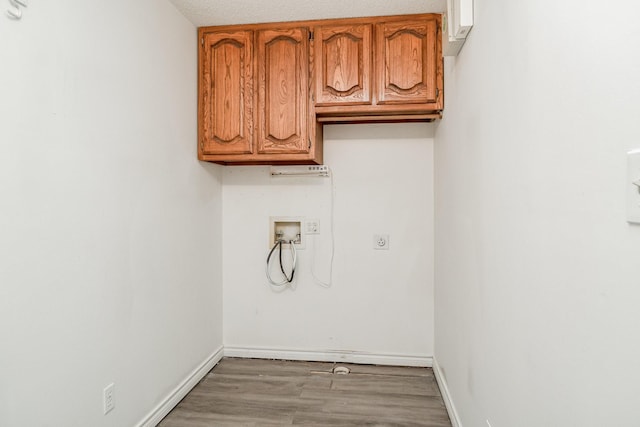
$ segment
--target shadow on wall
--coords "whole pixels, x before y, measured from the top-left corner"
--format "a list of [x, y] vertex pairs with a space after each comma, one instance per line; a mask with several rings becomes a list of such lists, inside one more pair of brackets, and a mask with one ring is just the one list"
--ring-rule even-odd
[[[369, 144], [375, 144], [377, 140], [386, 143], [390, 140], [433, 138], [437, 127], [437, 123], [410, 123], [400, 126], [396, 123], [378, 124], [341, 124], [324, 126], [324, 140], [338, 143], [342, 141], [365, 141]], [[224, 173], [224, 185], [243, 186], [322, 186], [328, 179], [323, 177], [271, 177], [269, 166], [222, 166]], [[355, 157], [354, 164], [359, 160]]]
[[[409, 123], [403, 126], [399, 126], [395, 123], [357, 124], [346, 124], [324, 125], [324, 136], [325, 140], [339, 141], [340, 140], [369, 140], [404, 139], [433, 138], [435, 134], [435, 130], [437, 126], [437, 122], [432, 123]], [[427, 133], [424, 132], [426, 126]]]

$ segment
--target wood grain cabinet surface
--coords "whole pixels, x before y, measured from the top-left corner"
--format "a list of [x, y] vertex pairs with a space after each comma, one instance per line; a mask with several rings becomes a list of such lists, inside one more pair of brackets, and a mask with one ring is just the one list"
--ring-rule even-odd
[[198, 99], [198, 159], [224, 164], [305, 164], [322, 163], [322, 124], [339, 123], [413, 121], [431, 121], [440, 117], [443, 106], [443, 68], [441, 46], [441, 17], [437, 14], [341, 19], [199, 28]]
[[288, 23], [275, 26], [257, 25], [199, 28], [200, 47], [199, 55], [198, 158], [202, 160], [223, 164], [313, 164], [322, 162], [322, 126], [316, 122], [312, 106], [309, 87], [310, 77], [309, 27]]
[[316, 86], [316, 97], [315, 106], [372, 105], [371, 92], [372, 46], [372, 24], [364, 24], [342, 25], [327, 25], [316, 27], [314, 31], [315, 55], [316, 72], [315, 76]]
[[202, 42], [203, 46], [200, 61], [200, 154], [206, 156], [251, 155], [254, 151], [252, 139], [253, 91], [253, 65], [252, 58], [253, 44], [251, 31], [221, 32], [203, 34]]
[[378, 77], [378, 104], [422, 104], [425, 110], [438, 110], [437, 102], [439, 93], [438, 80], [438, 52], [436, 40], [437, 24], [435, 17], [430, 19], [380, 23], [377, 27], [376, 50], [378, 57], [376, 62]]
[[349, 20], [350, 26], [339, 22], [334, 25], [325, 24], [315, 28], [315, 44], [317, 100], [315, 104], [317, 119], [323, 122], [400, 121], [424, 121], [439, 118], [443, 107], [443, 77], [441, 43], [441, 17], [438, 13], [417, 15], [367, 18]]
[[309, 118], [309, 57], [308, 53], [309, 33], [308, 28], [295, 28], [286, 30], [263, 30], [258, 32], [258, 53], [257, 57], [258, 73], [258, 129], [257, 142], [259, 155], [278, 154], [289, 156], [306, 155], [310, 148], [310, 139], [308, 126]]

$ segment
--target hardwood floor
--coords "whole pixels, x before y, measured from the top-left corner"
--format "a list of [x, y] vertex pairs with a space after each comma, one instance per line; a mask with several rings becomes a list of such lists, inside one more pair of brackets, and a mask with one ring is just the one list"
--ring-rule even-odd
[[[225, 358], [189, 393], [158, 426], [165, 427], [285, 426], [290, 425], [325, 426], [411, 426], [452, 427], [432, 371], [428, 368], [419, 368], [268, 360]], [[351, 369], [351, 373], [346, 375], [332, 373], [334, 366], [345, 366]]]

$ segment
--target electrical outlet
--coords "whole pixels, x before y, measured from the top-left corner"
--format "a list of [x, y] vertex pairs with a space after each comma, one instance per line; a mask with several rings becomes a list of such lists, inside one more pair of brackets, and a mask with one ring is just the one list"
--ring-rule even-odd
[[114, 383], [112, 383], [103, 389], [103, 401], [104, 413], [105, 415], [109, 412], [115, 408]]
[[387, 234], [374, 234], [373, 239], [373, 248], [377, 250], [388, 250], [389, 248], [389, 235]]
[[308, 219], [306, 222], [306, 234], [320, 234], [319, 221], [318, 219]]

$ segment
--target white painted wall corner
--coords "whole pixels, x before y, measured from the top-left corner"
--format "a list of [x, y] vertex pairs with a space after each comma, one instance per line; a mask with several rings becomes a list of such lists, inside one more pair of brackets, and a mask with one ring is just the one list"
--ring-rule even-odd
[[450, 393], [448, 387], [446, 380], [434, 356], [433, 361], [433, 369], [436, 380], [439, 388], [453, 427], [463, 427], [459, 416], [453, 401]]
[[155, 427], [198, 383], [222, 358], [224, 353], [222, 345], [208, 357], [172, 391], [141, 421], [135, 427]]

